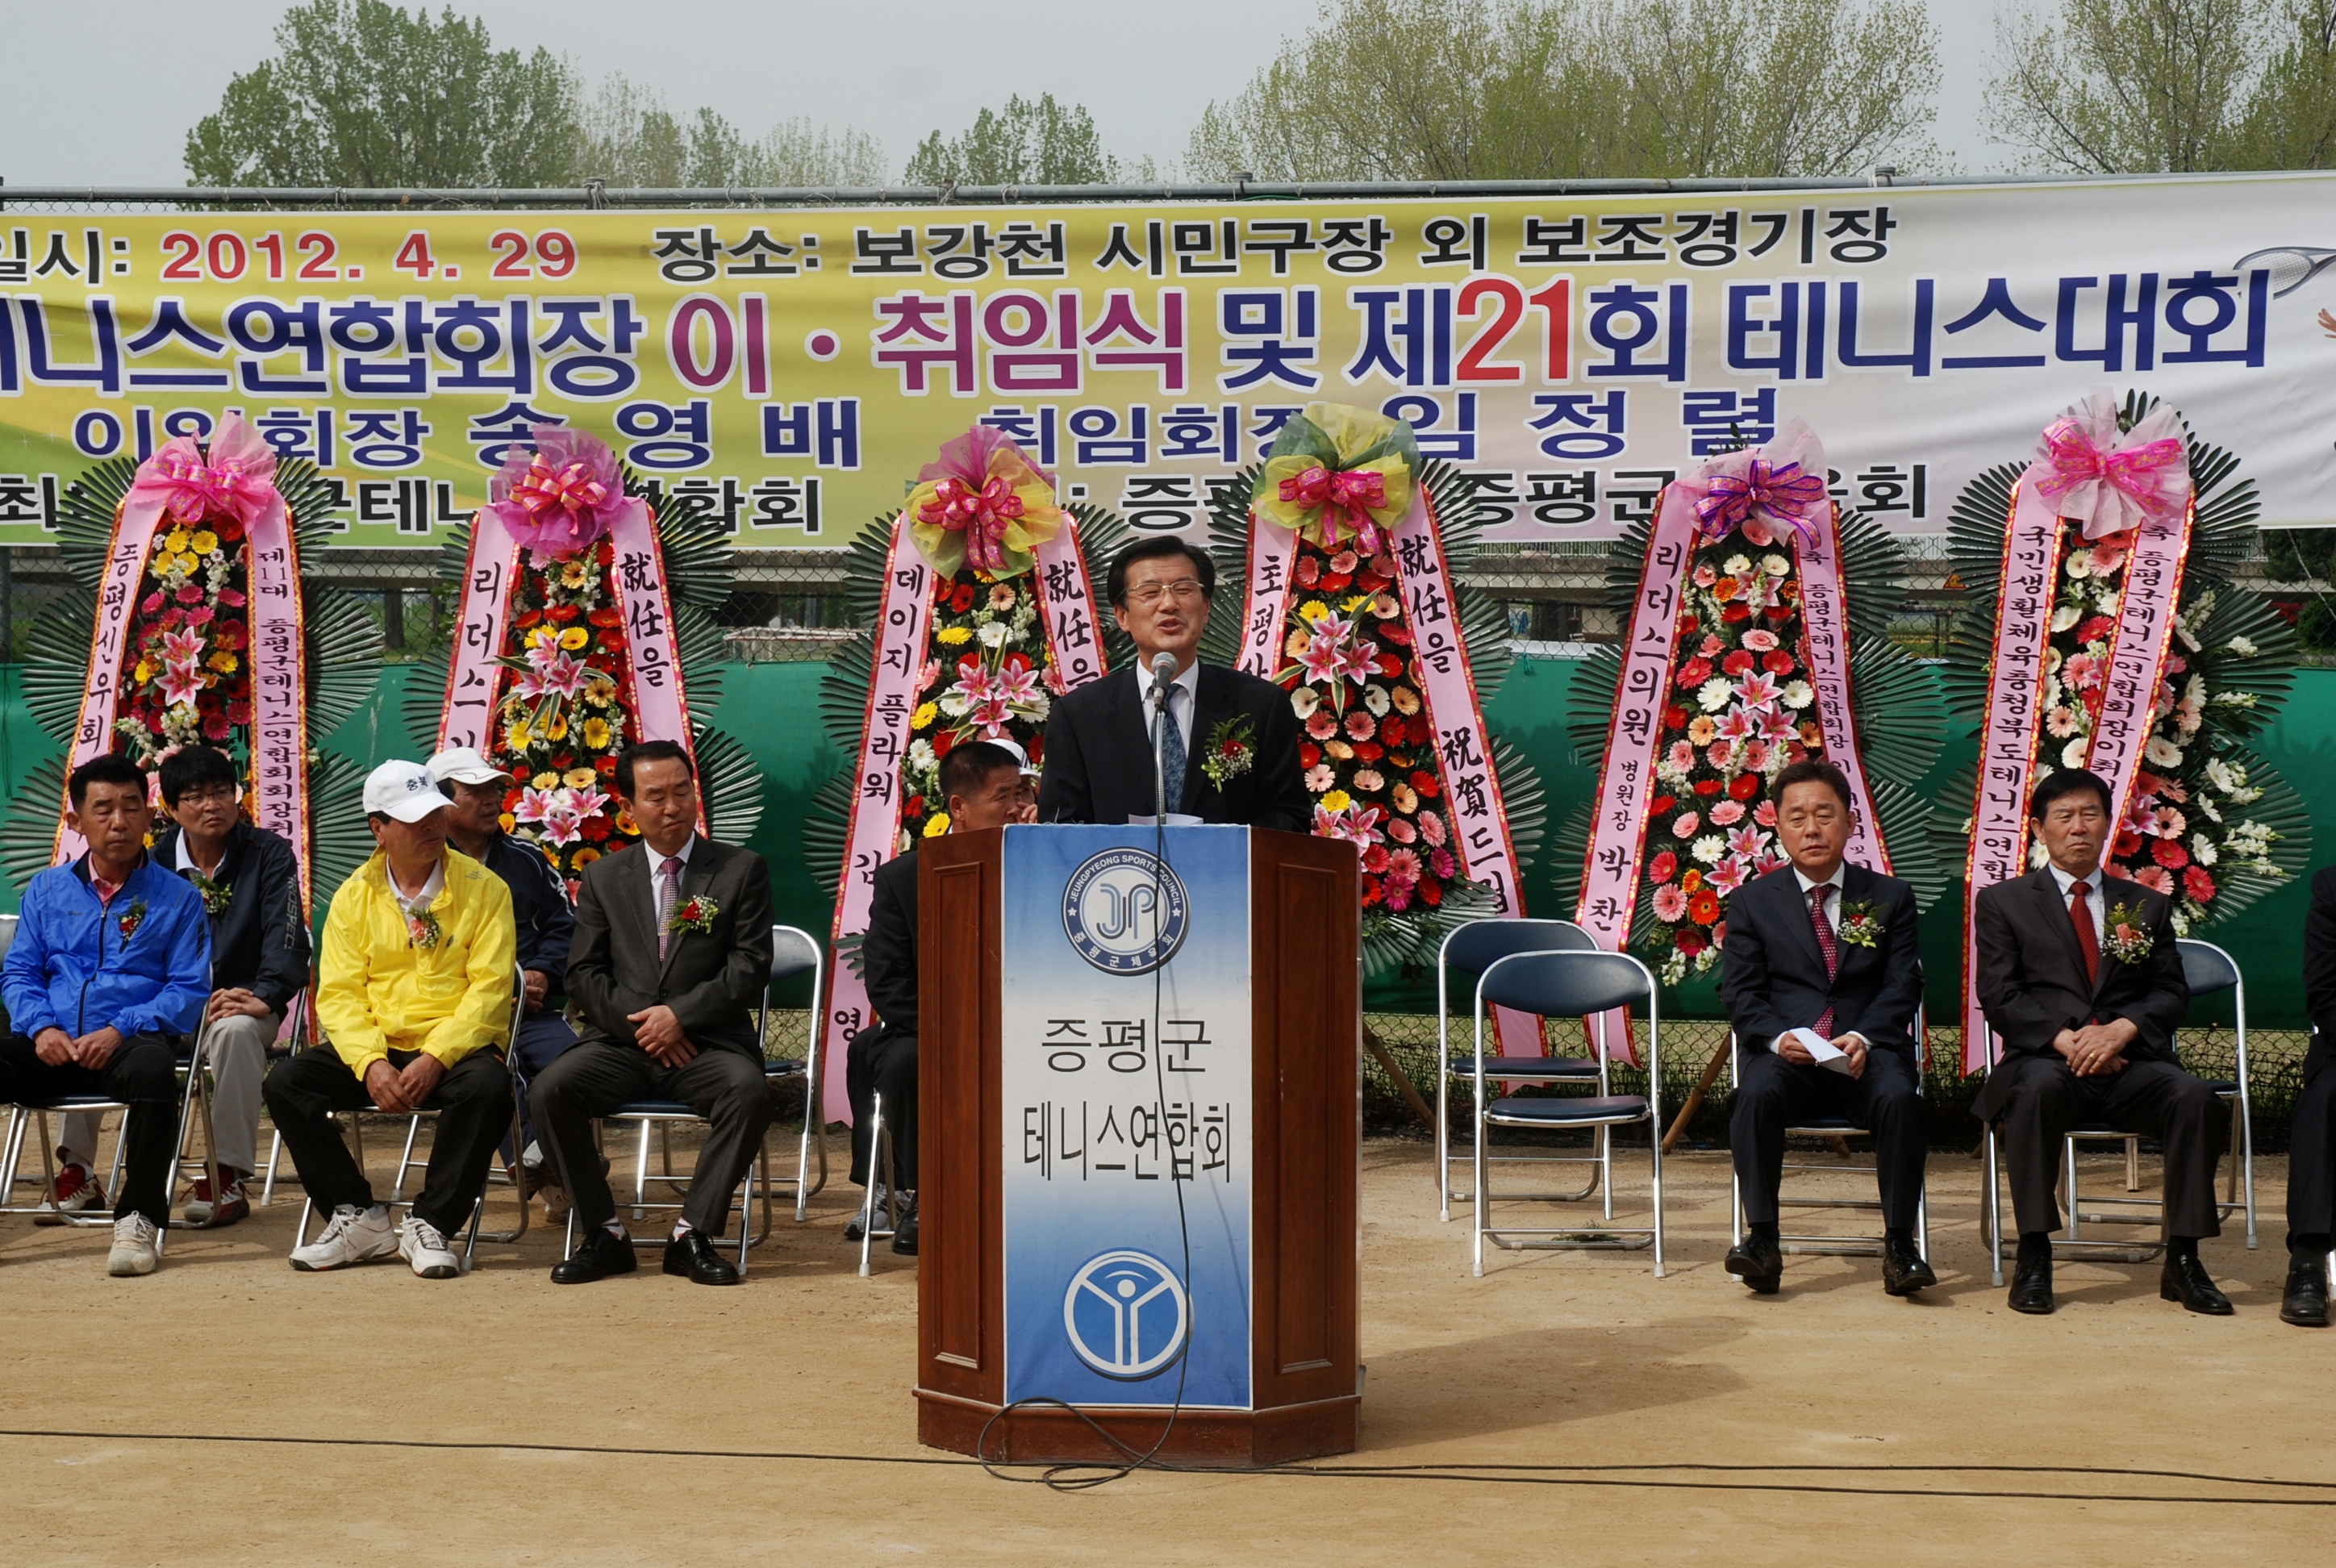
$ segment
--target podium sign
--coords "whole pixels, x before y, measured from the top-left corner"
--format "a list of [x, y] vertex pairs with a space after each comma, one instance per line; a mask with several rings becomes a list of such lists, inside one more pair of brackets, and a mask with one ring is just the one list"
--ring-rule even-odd
[[1008, 827], [1004, 845], [1001, 1086], [1007, 1400], [1048, 1397], [1086, 1406], [1251, 1407], [1251, 875], [1246, 828]]
[[1360, 1007], [1357, 852], [1347, 842], [1243, 826], [1032, 825], [934, 837], [920, 845], [920, 1200], [918, 1432], [929, 1446], [1021, 1461], [1111, 1458], [1120, 1444], [1174, 1459], [1259, 1466], [1353, 1449], [1359, 1418], [1358, 1224]]

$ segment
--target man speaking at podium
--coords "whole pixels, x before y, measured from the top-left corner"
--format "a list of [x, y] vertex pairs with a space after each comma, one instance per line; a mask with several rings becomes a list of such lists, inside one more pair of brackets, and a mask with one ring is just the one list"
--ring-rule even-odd
[[1286, 693], [1271, 683], [1237, 670], [1200, 665], [1196, 657], [1213, 599], [1215, 569], [1206, 554], [1174, 537], [1161, 536], [1130, 545], [1111, 565], [1106, 582], [1115, 620], [1137, 646], [1137, 667], [1116, 670], [1056, 700], [1047, 726], [1038, 808], [1039, 822], [1118, 824], [1155, 813], [1153, 739], [1159, 681], [1168, 668], [1164, 700], [1173, 725], [1164, 735], [1164, 782], [1169, 811], [1202, 822], [1306, 832], [1311, 820], [1299, 768], [1298, 722]]

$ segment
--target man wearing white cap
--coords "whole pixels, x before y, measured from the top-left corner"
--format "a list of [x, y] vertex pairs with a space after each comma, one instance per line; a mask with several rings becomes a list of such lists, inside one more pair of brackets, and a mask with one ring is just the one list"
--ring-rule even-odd
[[[279, 1062], [265, 1080], [264, 1097], [313, 1203], [329, 1217], [321, 1237], [290, 1254], [296, 1270], [322, 1271], [403, 1254], [422, 1278], [453, 1278], [460, 1265], [447, 1240], [466, 1222], [482, 1192], [495, 1146], [510, 1127], [511, 1080], [504, 1063], [513, 993], [516, 942], [511, 891], [500, 877], [446, 844], [449, 803], [423, 765], [398, 760], [377, 766], [366, 780], [363, 800], [379, 850], [335, 892], [322, 938], [316, 1015], [329, 1042]], [[333, 1121], [335, 1113], [372, 1108], [396, 1115], [426, 1108], [438, 1114], [424, 1183], [402, 1228], [394, 1229]]]
[[527, 989], [522, 1017], [511, 1052], [519, 1095], [524, 1171], [529, 1193], [543, 1192], [550, 1220], [563, 1220], [569, 1204], [564, 1190], [552, 1182], [529, 1113], [527, 1085], [579, 1039], [559, 1008], [575, 923], [567, 888], [550, 859], [534, 844], [505, 832], [502, 822], [511, 775], [496, 767], [473, 747], [441, 750], [424, 766], [453, 803], [446, 814], [446, 835], [454, 848], [502, 878], [511, 892], [519, 966]]

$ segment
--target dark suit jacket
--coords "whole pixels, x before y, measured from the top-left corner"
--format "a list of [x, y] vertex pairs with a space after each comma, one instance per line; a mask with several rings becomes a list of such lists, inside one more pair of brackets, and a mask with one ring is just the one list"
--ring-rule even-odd
[[[217, 880], [231, 891], [227, 908], [209, 916], [212, 949], [211, 983], [214, 989], [246, 989], [280, 1014], [307, 985], [311, 949], [309, 925], [301, 903], [295, 851], [281, 836], [238, 819], [230, 829]], [[159, 833], [151, 854], [156, 865], [176, 872], [180, 829], [173, 823]]]
[[[1197, 698], [1183, 799], [1173, 809], [1209, 822], [1308, 832], [1313, 821], [1299, 764], [1299, 727], [1287, 691], [1244, 672], [1202, 664], [1199, 670]], [[1131, 814], [1153, 814], [1155, 800], [1151, 726], [1136, 669], [1127, 667], [1082, 687], [1054, 701], [1046, 735], [1038, 815], [1042, 823], [1124, 823]], [[1208, 781], [1202, 766], [1210, 735], [1220, 724], [1245, 714], [1252, 719], [1254, 759], [1250, 769], [1220, 789]]]
[[1728, 901], [1720, 993], [1742, 1049], [1766, 1050], [1774, 1037], [1793, 1027], [1813, 1027], [1829, 1005], [1834, 1010], [1834, 1034], [1861, 1033], [1872, 1047], [1913, 1052], [1912, 1027], [1922, 992], [1916, 904], [1910, 884], [1854, 864], [1844, 865], [1840, 905], [1872, 904], [1883, 928], [1874, 948], [1837, 941], [1838, 969], [1829, 980], [1806, 901], [1790, 866], [1765, 874], [1742, 886]]
[[2304, 936], [2303, 971], [2307, 1007], [2314, 1032], [2304, 1067], [2307, 1084], [2336, 1058], [2336, 866], [2319, 871], [2313, 877]]
[[681, 878], [680, 899], [708, 896], [717, 907], [710, 933], [675, 931], [664, 964], [658, 960], [650, 852], [643, 843], [603, 858], [586, 869], [581, 883], [565, 987], [585, 1018], [579, 1039], [637, 1043], [628, 1015], [659, 1003], [671, 1007], [688, 1038], [701, 1048], [730, 1048], [762, 1057], [755, 1015], [769, 981], [773, 954], [773, 897], [767, 867], [759, 854], [703, 837], [697, 840]]
[[521, 969], [547, 975], [552, 994], [558, 994], [568, 963], [573, 934], [573, 912], [564, 882], [550, 860], [534, 844], [500, 832], [492, 839], [481, 862], [505, 881], [511, 892], [516, 930], [518, 964]]
[[[2175, 1061], [2174, 1035], [2187, 1008], [2189, 995], [2171, 920], [2170, 900], [2140, 885], [2111, 875], [2100, 878], [2104, 910], [2138, 904], [2153, 940], [2150, 952], [2138, 965], [2121, 962], [2107, 951], [2106, 930], [2097, 979], [2088, 982], [2074, 926], [2062, 894], [2049, 868], [1981, 890], [1974, 903], [1972, 959], [1980, 1000], [2008, 1059], [2020, 1055], [2058, 1057], [2051, 1041], [2063, 1029], [2124, 1018], [2140, 1031], [2123, 1054], [2128, 1061]], [[1995, 1120], [2008, 1102], [2008, 1081], [1991, 1073], [1973, 1109], [1983, 1120]]]
[[862, 941], [862, 978], [869, 998], [880, 1020], [875, 1029], [892, 1035], [916, 1035], [918, 1028], [918, 856], [913, 848], [876, 869], [868, 929]]

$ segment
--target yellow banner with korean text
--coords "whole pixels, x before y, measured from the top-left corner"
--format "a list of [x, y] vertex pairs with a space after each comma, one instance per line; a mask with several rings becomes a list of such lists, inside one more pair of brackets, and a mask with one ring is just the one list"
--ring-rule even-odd
[[2330, 209], [2333, 176], [2290, 174], [2108, 182], [1698, 194], [956, 208], [0, 215], [0, 544], [47, 539], [63, 487], [92, 463], [151, 451], [239, 410], [283, 457], [313, 457], [337, 488], [348, 544], [431, 546], [481, 502], [507, 448], [539, 423], [569, 423], [603, 437], [653, 486], [658, 502], [717, 516], [742, 549], [842, 545], [890, 506], [936, 447], [977, 421], [1001, 428], [1062, 480], [1064, 498], [1112, 507], [1141, 531], [1199, 527], [1212, 493], [1263, 455], [1288, 414], [1317, 399], [1361, 404], [1413, 424], [1422, 453], [1468, 472], [1509, 541], [1608, 539], [1649, 516], [1663, 483], [1721, 449], [1764, 443], [1796, 415], [1825, 433], [1835, 497], [1906, 531], [1936, 531], [1971, 474], [2027, 444], [2039, 420], [2105, 376], [2141, 385], [2218, 426], [2260, 432], [2247, 456], [2273, 525], [2336, 524], [2336, 349], [2313, 319], [2336, 287], [2282, 260], [2330, 241], [2302, 215]]

